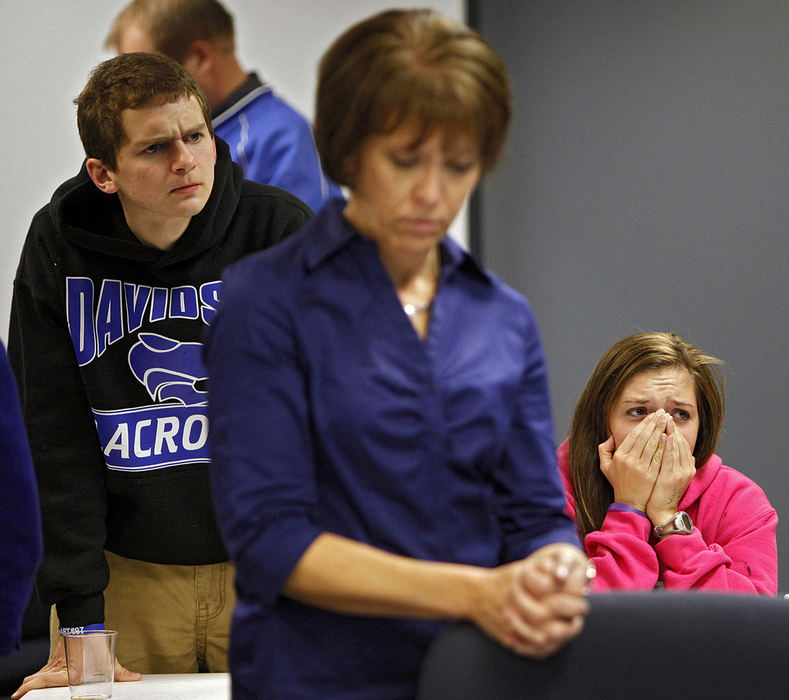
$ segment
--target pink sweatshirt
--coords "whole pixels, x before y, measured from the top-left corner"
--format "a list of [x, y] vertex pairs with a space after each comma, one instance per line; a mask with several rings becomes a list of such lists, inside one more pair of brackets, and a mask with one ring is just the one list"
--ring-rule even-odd
[[[708, 462], [699, 468], [680, 502], [680, 510], [686, 511], [694, 522], [694, 532], [688, 536], [672, 535], [660, 541], [654, 536], [652, 522], [638, 513], [608, 511], [600, 530], [589, 533], [585, 539], [585, 548], [598, 571], [593, 588], [594, 592], [616, 589], [650, 590], [660, 583], [667, 589], [770, 594], [775, 595], [778, 591], [776, 529], [778, 516], [760, 487], [741, 473], [724, 465], [716, 454]], [[560, 472], [565, 489], [567, 513], [575, 520], [574, 497], [569, 479], [568, 440], [557, 449]]]

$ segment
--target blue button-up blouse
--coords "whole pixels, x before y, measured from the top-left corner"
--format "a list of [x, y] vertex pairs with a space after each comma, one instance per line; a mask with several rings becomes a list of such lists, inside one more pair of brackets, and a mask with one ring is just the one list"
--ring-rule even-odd
[[247, 257], [226, 271], [222, 301], [206, 341], [214, 488], [218, 517], [236, 568], [238, 596], [231, 647], [234, 697], [387, 698], [411, 697], [421, 656], [440, 626], [436, 622], [346, 616], [290, 601], [279, 591], [308, 545], [324, 530], [409, 557], [490, 567], [524, 557], [541, 546], [557, 541], [577, 543], [574, 527], [563, 512], [564, 499], [557, 473], [544, 359], [534, 316], [526, 300], [480, 266], [448, 237], [441, 244], [441, 274], [426, 338], [421, 341], [405, 314], [373, 241], [357, 233], [342, 216], [342, 200], [328, 204], [304, 229], [275, 248]]

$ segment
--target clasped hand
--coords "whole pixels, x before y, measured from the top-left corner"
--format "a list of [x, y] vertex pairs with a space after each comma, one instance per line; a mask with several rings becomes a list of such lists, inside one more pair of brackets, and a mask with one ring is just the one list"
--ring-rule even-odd
[[672, 417], [663, 410], [659, 410], [645, 417], [626, 437], [616, 449], [613, 436], [598, 446], [601, 470], [613, 487], [615, 501], [637, 508], [645, 512], [654, 525], [662, 525], [678, 511], [679, 503], [695, 473], [695, 461], [688, 442], [676, 426]]
[[476, 605], [471, 617], [477, 625], [502, 644], [517, 653], [536, 658], [544, 658], [554, 653], [582, 630], [584, 618], [589, 609], [585, 595], [590, 578], [594, 570], [584, 554], [575, 546], [557, 543], [543, 547], [523, 560], [488, 570], [482, 598]]

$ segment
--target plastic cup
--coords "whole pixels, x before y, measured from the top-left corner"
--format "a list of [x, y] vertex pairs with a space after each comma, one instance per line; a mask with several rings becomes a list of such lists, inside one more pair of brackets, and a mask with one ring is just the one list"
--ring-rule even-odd
[[112, 630], [101, 630], [97, 631], [87, 631], [80, 634], [70, 634], [64, 635], [70, 695], [72, 700], [105, 700], [112, 697], [112, 690], [114, 675], [115, 643], [117, 632]]

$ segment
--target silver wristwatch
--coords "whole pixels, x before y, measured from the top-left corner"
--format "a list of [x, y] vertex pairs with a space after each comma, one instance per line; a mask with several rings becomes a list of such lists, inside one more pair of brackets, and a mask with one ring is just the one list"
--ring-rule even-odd
[[[654, 526], [654, 531], [657, 537], [661, 537], [673, 534], [688, 535], [693, 532], [693, 524], [689, 515], [683, 511], [678, 511], [671, 519], [659, 526]], [[664, 529], [673, 523], [674, 529], [670, 530]]]

